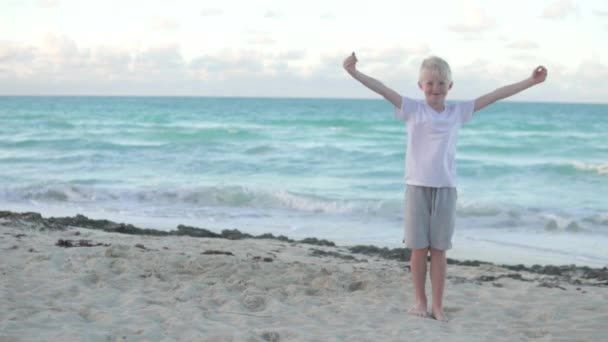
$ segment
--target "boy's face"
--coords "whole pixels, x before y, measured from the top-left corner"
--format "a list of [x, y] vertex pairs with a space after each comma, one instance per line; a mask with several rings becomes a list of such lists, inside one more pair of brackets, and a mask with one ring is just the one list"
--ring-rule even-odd
[[453, 83], [448, 80], [437, 72], [432, 70], [422, 70], [420, 76], [420, 80], [418, 84], [420, 88], [425, 94], [426, 102], [430, 105], [443, 105], [448, 92], [451, 88]]

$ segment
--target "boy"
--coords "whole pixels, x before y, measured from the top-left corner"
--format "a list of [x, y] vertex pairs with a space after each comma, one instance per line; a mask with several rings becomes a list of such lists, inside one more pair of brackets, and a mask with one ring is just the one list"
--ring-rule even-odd
[[[454, 226], [457, 194], [455, 158], [457, 134], [461, 125], [471, 120], [473, 113], [499, 100], [506, 98], [544, 81], [547, 76], [547, 69], [542, 66], [535, 68], [531, 76], [524, 80], [495, 90], [474, 100], [446, 105], [445, 99], [453, 84], [449, 66], [442, 58], [430, 57], [424, 60], [421, 66], [418, 85], [425, 95], [425, 101], [417, 101], [402, 96], [379, 81], [360, 72], [356, 68], [357, 59], [354, 52], [344, 60], [343, 66], [350, 75], [369, 89], [381, 95], [395, 106], [395, 117], [407, 123], [408, 139], [406, 158], [405, 245], [412, 250], [410, 264], [415, 291], [415, 305], [409, 312], [420, 317], [431, 317], [437, 320], [447, 322], [447, 317], [443, 311], [443, 298], [446, 270], [446, 250], [450, 249]], [[427, 312], [427, 299], [425, 291], [427, 257], [430, 252], [431, 258], [431, 267], [430, 272], [432, 292], [432, 305], [431, 312]]]

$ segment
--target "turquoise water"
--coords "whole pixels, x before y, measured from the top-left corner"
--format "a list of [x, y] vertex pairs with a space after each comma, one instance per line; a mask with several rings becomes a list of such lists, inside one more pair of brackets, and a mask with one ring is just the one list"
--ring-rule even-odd
[[[271, 232], [296, 237], [316, 236], [346, 243], [371, 243], [397, 247], [402, 237], [403, 178], [406, 135], [404, 124], [393, 119], [393, 109], [383, 100], [136, 97], [0, 97], [0, 206], [7, 209], [39, 211], [46, 215], [72, 215], [76, 213], [170, 229], [180, 222], [215, 229], [236, 228], [254, 233]], [[502, 262], [519, 261], [527, 263], [551, 261], [599, 265], [608, 265], [608, 118], [608, 105], [501, 102], [476, 114], [472, 122], [461, 129], [458, 148], [459, 203], [454, 255]]]

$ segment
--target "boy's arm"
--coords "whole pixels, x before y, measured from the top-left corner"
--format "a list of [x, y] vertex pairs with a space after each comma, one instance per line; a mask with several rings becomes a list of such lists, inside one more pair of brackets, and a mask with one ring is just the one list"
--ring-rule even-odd
[[497, 101], [511, 96], [537, 84], [544, 82], [547, 76], [547, 68], [540, 66], [535, 68], [531, 76], [525, 80], [509, 85], [497, 89], [487, 94], [480, 97], [475, 100], [474, 112], [478, 111], [487, 106]]
[[345, 59], [343, 65], [346, 71], [354, 78], [368, 88], [373, 91], [379, 94], [394, 105], [397, 108], [401, 108], [402, 102], [402, 96], [395, 91], [393, 89], [389, 88], [379, 81], [358, 71], [356, 68], [357, 59], [354, 52]]

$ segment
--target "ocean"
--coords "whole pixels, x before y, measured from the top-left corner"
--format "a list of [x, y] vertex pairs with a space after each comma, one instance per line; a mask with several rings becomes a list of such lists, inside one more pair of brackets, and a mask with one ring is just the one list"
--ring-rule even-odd
[[[218, 231], [235, 228], [253, 234], [272, 233], [298, 239], [308, 237], [328, 239], [340, 244], [371, 244], [393, 248], [402, 246], [404, 190], [403, 179], [407, 138], [404, 124], [393, 117], [393, 109], [385, 100], [335, 99], [160, 97], [16, 97], [0, 96], [0, 210], [35, 211], [47, 216], [72, 216], [79, 213], [94, 218], [105, 218], [142, 227], [171, 230], [179, 223]], [[448, 252], [448, 257], [483, 260], [509, 264], [572, 264], [604, 267], [608, 265], [608, 104], [521, 103], [500, 102], [475, 114], [473, 121], [461, 129], [458, 142], [457, 165], [459, 194], [454, 248]]]

